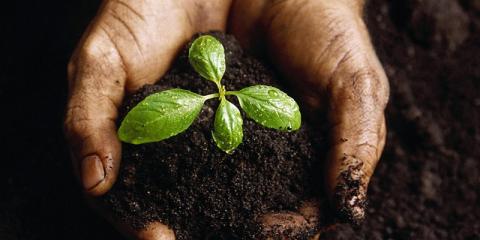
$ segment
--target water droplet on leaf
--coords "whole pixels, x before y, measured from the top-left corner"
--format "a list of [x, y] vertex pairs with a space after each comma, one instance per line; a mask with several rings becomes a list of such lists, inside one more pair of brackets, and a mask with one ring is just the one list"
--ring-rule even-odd
[[268, 94], [272, 97], [277, 97], [278, 96], [278, 92], [274, 90], [268, 90]]

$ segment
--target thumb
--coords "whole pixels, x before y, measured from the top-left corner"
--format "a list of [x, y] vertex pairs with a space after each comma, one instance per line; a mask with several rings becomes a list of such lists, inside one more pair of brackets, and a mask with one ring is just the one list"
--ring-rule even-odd
[[[343, 219], [359, 224], [364, 218], [367, 186], [382, 151], [385, 140], [385, 129], [384, 110], [388, 99], [389, 91], [388, 80], [371, 44], [367, 29], [360, 14], [364, 1], [284, 1], [272, 5], [264, 15], [267, 29], [267, 40], [272, 49], [277, 51], [271, 51], [272, 58], [286, 77], [294, 81], [294, 86], [304, 94], [304, 101], [313, 108], [319, 109], [327, 104], [330, 126], [331, 146], [326, 168], [326, 179], [327, 191]], [[325, 104], [321, 101], [326, 98]]]
[[109, 42], [91, 38], [87, 38], [82, 46], [73, 56], [68, 68], [69, 80], [69, 96], [64, 124], [66, 137], [72, 149], [74, 169], [85, 191], [91, 195], [101, 195], [110, 189], [116, 179], [121, 157], [121, 145], [116, 134], [116, 126], [117, 110], [121, 103], [124, 93], [126, 74], [122, 67], [120, 55]]
[[[336, 89], [332, 88], [330, 95], [330, 112], [329, 116], [331, 125], [330, 133], [332, 146], [328, 157], [326, 169], [326, 181], [329, 194], [339, 213], [341, 220], [353, 223], [358, 225], [363, 221], [365, 214], [367, 186], [378, 162], [385, 143], [386, 129], [384, 114], [384, 110], [388, 96], [388, 87], [382, 87], [378, 85], [388, 86], [382, 69], [378, 68], [380, 73], [371, 70], [367, 71], [358, 71], [351, 75], [339, 76], [344, 79], [351, 79], [351, 81], [344, 81], [343, 86]], [[352, 71], [345, 71], [347, 74]]]

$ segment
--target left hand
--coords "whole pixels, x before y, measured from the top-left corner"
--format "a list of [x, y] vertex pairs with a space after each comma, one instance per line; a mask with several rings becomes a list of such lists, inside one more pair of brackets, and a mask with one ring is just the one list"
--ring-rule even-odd
[[[387, 78], [372, 45], [362, 16], [364, 0], [314, 0], [310, 1], [294, 0], [245, 0], [234, 2], [231, 11], [229, 31], [237, 37], [242, 44], [253, 47], [258, 44], [265, 46], [269, 55], [280, 72], [288, 80], [293, 81], [307, 106], [313, 109], [324, 109], [327, 113], [330, 126], [330, 148], [325, 173], [326, 191], [340, 218], [352, 223], [359, 224], [364, 218], [367, 186], [385, 145], [386, 129], [384, 111], [389, 97], [389, 86]], [[300, 214], [293, 213], [271, 214], [263, 218], [267, 230], [277, 231], [276, 236], [287, 228], [301, 230], [315, 222], [316, 216], [315, 205], [310, 204], [300, 210]], [[280, 219], [291, 219], [282, 223]]]

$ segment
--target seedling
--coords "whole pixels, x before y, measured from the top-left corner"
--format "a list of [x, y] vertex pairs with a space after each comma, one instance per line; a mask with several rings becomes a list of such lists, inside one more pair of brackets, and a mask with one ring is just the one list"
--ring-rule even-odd
[[204, 78], [213, 82], [218, 88], [218, 92], [203, 96], [187, 90], [177, 88], [167, 90], [150, 95], [129, 111], [122, 122], [118, 131], [118, 135], [121, 141], [134, 144], [140, 144], [160, 141], [169, 138], [186, 130], [193, 122], [199, 114], [206, 100], [213, 99], [218, 99], [220, 103], [216, 111], [214, 122], [214, 128], [212, 132], [213, 140], [219, 148], [227, 153], [232, 153], [243, 140], [243, 121], [239, 109], [225, 98], [229, 95], [233, 95], [237, 97], [241, 107], [245, 112], [247, 116], [259, 124], [269, 128], [286, 131], [291, 131], [299, 129], [301, 122], [301, 115], [297, 103], [285, 93], [274, 87], [263, 85], [255, 85], [236, 91], [227, 91], [221, 81], [226, 69], [224, 48], [218, 40], [209, 35], [203, 35], [196, 39], [192, 44], [189, 50], [189, 61], [196, 72]]

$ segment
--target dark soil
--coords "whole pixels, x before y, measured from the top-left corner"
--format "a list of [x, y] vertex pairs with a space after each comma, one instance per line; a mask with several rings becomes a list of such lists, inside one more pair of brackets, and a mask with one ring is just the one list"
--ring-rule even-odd
[[389, 78], [391, 87], [391, 98], [387, 110], [388, 134], [386, 148], [369, 187], [369, 208], [365, 223], [358, 230], [344, 224], [323, 235], [326, 239], [480, 239], [480, 57], [480, 1], [422, 0], [394, 1], [371, 0], [366, 17], [375, 46]]
[[[387, 145], [369, 188], [368, 214], [364, 223], [358, 229], [342, 224], [322, 235], [323, 239], [480, 239], [480, 88], [480, 1], [473, 0], [370, 0], [365, 18], [380, 59], [384, 65], [391, 84], [391, 99], [387, 108], [388, 134]], [[2, 25], [0, 80], [1, 125], [0, 210], [0, 239], [59, 239], [88, 240], [122, 239], [108, 223], [93, 213], [83, 201], [80, 190], [72, 175], [68, 151], [63, 139], [61, 125], [67, 90], [65, 67], [72, 50], [98, 6], [98, 1], [34, 1], [14, 7], [1, 16]]]
[[[321, 182], [314, 178], [321, 171], [317, 167], [320, 157], [316, 151], [319, 147], [320, 140], [309, 136], [313, 132], [304, 121], [300, 130], [295, 132], [283, 132], [262, 127], [244, 116], [244, 140], [233, 154], [226, 154], [217, 148], [211, 136], [215, 111], [219, 101], [212, 100], [207, 102], [198, 118], [187, 131], [169, 139], [155, 143], [140, 145], [123, 144], [122, 166], [120, 171], [119, 180], [103, 201], [107, 207], [113, 211], [115, 215], [139, 228], [152, 221], [161, 221], [174, 229], [177, 239], [200, 239], [223, 235], [223, 239], [259, 239], [258, 225], [255, 220], [263, 214], [271, 211], [296, 210], [302, 201], [311, 199], [314, 195], [314, 189], [321, 189]], [[222, 42], [226, 51], [227, 70], [222, 81], [227, 89], [236, 90], [257, 84], [277, 86], [278, 83], [272, 72], [257, 60], [243, 52], [236, 40], [231, 36], [210, 33]], [[188, 48], [186, 47], [169, 72], [155, 85], [146, 86], [127, 100], [123, 112], [126, 112], [150, 94], [170, 88], [182, 88], [205, 95], [218, 91], [213, 83], [202, 78], [193, 70], [188, 61]], [[301, 234], [292, 232], [291, 239], [306, 239], [311, 232]]]

